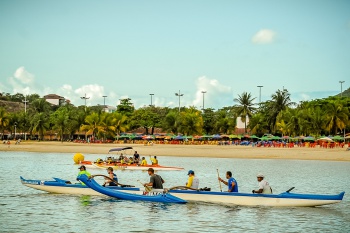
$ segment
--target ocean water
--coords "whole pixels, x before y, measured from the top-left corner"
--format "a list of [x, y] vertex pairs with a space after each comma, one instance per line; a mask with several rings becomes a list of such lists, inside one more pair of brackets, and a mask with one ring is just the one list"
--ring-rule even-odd
[[[220, 190], [217, 178], [217, 168], [223, 178], [226, 171], [231, 170], [239, 185], [239, 192], [250, 192], [257, 187], [256, 173], [262, 172], [276, 193], [284, 192], [291, 187], [296, 187], [292, 192], [305, 193], [336, 194], [342, 191], [346, 192], [344, 199], [341, 203], [327, 206], [294, 208], [258, 207], [233, 206], [199, 203], [177, 204], [170, 204], [124, 201], [104, 196], [82, 196], [50, 194], [23, 186], [20, 181], [19, 176], [29, 179], [48, 180], [57, 177], [74, 181], [78, 172], [78, 166], [73, 164], [73, 154], [49, 153], [0, 152], [0, 232], [156, 232], [273, 232], [350, 232], [350, 162], [281, 160], [260, 160], [244, 159], [177, 157], [167, 157], [159, 156], [159, 163], [164, 165], [185, 167], [185, 171], [167, 171], [157, 172], [166, 180], [165, 187], [171, 187], [185, 184], [187, 180], [187, 170], [191, 169], [195, 171], [200, 180], [200, 187], [209, 187], [213, 190]], [[121, 183], [139, 186], [138, 180], [146, 183], [149, 179], [147, 172], [137, 171], [116, 171]], [[106, 171], [89, 169], [92, 174], [106, 174]], [[100, 156], [86, 154], [86, 160], [94, 160]]]

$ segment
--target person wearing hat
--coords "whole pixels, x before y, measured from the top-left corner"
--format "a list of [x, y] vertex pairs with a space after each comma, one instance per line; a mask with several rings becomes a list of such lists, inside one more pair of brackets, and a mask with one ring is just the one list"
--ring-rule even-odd
[[[89, 178], [91, 175], [87, 170], [86, 172], [86, 167], [83, 165], [82, 164], [79, 168], [80, 172], [78, 174], [77, 179], [79, 182], [79, 176], [84, 175], [88, 176]], [[82, 182], [81, 182], [84, 186], [86, 184]]]
[[229, 179], [226, 181], [219, 177], [218, 178], [219, 181], [224, 183], [224, 184], [228, 186], [228, 192], [238, 192], [238, 184], [236, 180], [232, 177], [232, 173], [231, 171], [227, 171], [226, 174], [226, 179]]
[[108, 167], [107, 170], [108, 175], [109, 179], [106, 178], [104, 183], [103, 186], [118, 186], [118, 180], [117, 175], [113, 172], [113, 168], [112, 167]]
[[153, 188], [154, 189], [163, 189], [163, 183], [165, 182], [160, 175], [154, 174], [154, 170], [153, 168], [149, 168], [148, 171], [148, 173], [150, 177], [150, 182], [148, 183], [144, 183], [143, 185], [144, 187], [149, 186]]
[[196, 177], [194, 172], [193, 170], [189, 170], [188, 173], [188, 180], [186, 184], [186, 187], [193, 189], [198, 189], [199, 185], [199, 181], [198, 177]]
[[260, 173], [257, 176], [257, 177], [259, 188], [258, 190], [252, 190], [252, 193], [257, 193], [268, 194], [272, 194], [272, 189], [269, 184], [265, 179], [264, 181], [264, 175]]

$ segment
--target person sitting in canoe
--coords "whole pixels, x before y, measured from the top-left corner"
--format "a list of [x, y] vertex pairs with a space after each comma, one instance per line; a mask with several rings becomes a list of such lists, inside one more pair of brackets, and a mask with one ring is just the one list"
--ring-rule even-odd
[[268, 194], [272, 194], [272, 189], [269, 184], [265, 179], [264, 181], [264, 175], [260, 173], [257, 176], [257, 177], [259, 188], [258, 190], [252, 190], [252, 193], [257, 193]]
[[238, 192], [238, 184], [236, 180], [232, 177], [232, 173], [231, 171], [227, 171], [226, 174], [226, 179], [229, 179], [226, 181], [219, 177], [218, 178], [219, 181], [224, 183], [224, 184], [228, 186], [228, 192]]
[[155, 155], [153, 159], [150, 155], [150, 159], [152, 163], [152, 165], [158, 165], [158, 161], [156, 156]]
[[[77, 181], [79, 181], [78, 177], [79, 178], [82, 174], [83, 176], [83, 174], [89, 177], [92, 175], [87, 171], [86, 172], [86, 167], [83, 165], [79, 167], [80, 172], [79, 172], [77, 177]], [[81, 182], [84, 186], [86, 184], [82, 182]]]
[[129, 165], [133, 164], [134, 163], [133, 158], [134, 157], [129, 157], [128, 164]]
[[193, 170], [189, 170], [188, 173], [188, 180], [186, 184], [186, 187], [193, 189], [198, 189], [199, 185], [199, 179], [195, 176], [195, 172]]
[[146, 157], [142, 157], [141, 164], [139, 165], [143, 166], [147, 166], [147, 162], [145, 158]]
[[165, 182], [160, 175], [154, 174], [154, 170], [153, 168], [149, 168], [148, 171], [148, 173], [150, 177], [150, 182], [148, 183], [144, 183], [143, 185], [144, 187], [149, 186], [153, 188], [154, 189], [163, 189], [163, 183]]
[[105, 181], [103, 185], [104, 186], [118, 186], [118, 180], [117, 175], [113, 172], [113, 168], [112, 167], [108, 167], [107, 169], [108, 177], [111, 179], [105, 179]]

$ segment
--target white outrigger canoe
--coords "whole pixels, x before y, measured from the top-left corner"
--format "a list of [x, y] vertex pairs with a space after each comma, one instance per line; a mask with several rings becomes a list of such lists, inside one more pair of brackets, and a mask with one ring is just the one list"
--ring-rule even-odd
[[[71, 183], [70, 181], [61, 179], [59, 178], [52, 178], [54, 179], [49, 181], [41, 180], [32, 180], [24, 179], [21, 175], [20, 180], [23, 185], [34, 189], [43, 191], [51, 193], [61, 194], [82, 195], [104, 195], [92, 189], [87, 186], [80, 183]], [[135, 191], [139, 191], [141, 189], [137, 188], [134, 188], [128, 185], [124, 186], [108, 186], [109, 189], [115, 189]]]
[[333, 204], [341, 202], [344, 196], [345, 192], [333, 195], [305, 194], [290, 193], [289, 191], [278, 194], [262, 194], [240, 193], [217, 192], [213, 191], [164, 189], [147, 191], [143, 188], [125, 187], [116, 186], [104, 187], [98, 184], [94, 179], [90, 179], [84, 175], [79, 178], [87, 185], [77, 184], [72, 184], [68, 181], [56, 178], [52, 181], [32, 180], [27, 180], [21, 177], [22, 184], [28, 187], [52, 193], [83, 195], [106, 195], [120, 199], [131, 200], [166, 202], [180, 203], [193, 202], [201, 202], [223, 204], [230, 205], [253, 206], [295, 207], [310, 207]]

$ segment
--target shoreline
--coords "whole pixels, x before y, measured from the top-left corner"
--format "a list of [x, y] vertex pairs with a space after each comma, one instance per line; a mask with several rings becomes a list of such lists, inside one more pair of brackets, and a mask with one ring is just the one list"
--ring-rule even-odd
[[109, 149], [117, 147], [125, 147], [130, 146], [142, 156], [147, 156], [151, 155], [162, 156], [191, 157], [225, 158], [265, 159], [278, 159], [301, 160], [313, 160], [336, 161], [350, 161], [350, 151], [346, 151], [346, 148], [335, 148], [331, 149], [299, 147], [291, 148], [262, 148], [247, 146], [241, 146], [229, 145], [225, 146], [213, 145], [183, 145], [161, 144], [155, 144], [152, 146], [146, 146], [142, 144], [88, 144], [68, 142], [35, 142], [31, 141], [27, 142], [22, 141], [20, 145], [16, 145], [12, 141], [9, 149], [7, 144], [2, 144], [0, 147], [0, 152], [4, 152], [8, 151], [19, 152], [64, 153], [72, 153], [72, 158], [75, 153], [90, 154], [99, 154], [105, 157], [108, 153]]

